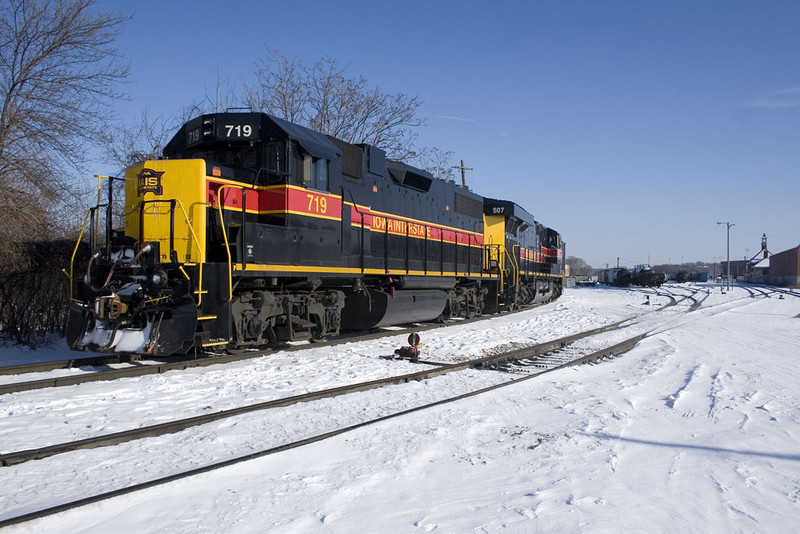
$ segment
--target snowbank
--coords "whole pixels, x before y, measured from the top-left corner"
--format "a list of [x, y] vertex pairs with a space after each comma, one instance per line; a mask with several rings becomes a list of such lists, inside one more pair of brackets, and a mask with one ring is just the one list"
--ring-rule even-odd
[[[568, 369], [478, 397], [381, 423], [333, 439], [7, 529], [11, 532], [394, 532], [793, 532], [800, 517], [799, 389], [800, 297], [753, 299], [740, 287], [724, 295], [713, 285], [711, 294], [699, 310], [688, 314], [668, 310], [643, 317], [641, 328], [658, 330], [628, 354], [600, 365]], [[95, 431], [84, 427], [102, 422], [105, 432], [158, 414], [166, 418], [321, 386], [339, 380], [355, 381], [397, 370], [391, 367], [411, 364], [380, 359], [403, 342], [394, 339], [288, 354], [225, 367], [0, 397], [0, 449], [13, 451], [24, 442], [45, 442]], [[325, 401], [272, 416], [256, 415], [107, 449], [83, 451], [0, 469], [0, 519], [208, 461], [253, 452], [304, 429], [309, 433], [410, 402], [427, 391], [424, 382], [401, 390], [366, 392], [360, 402]], [[556, 337], [602, 322], [610, 322], [645, 312], [641, 293], [601, 288], [574, 288], [554, 304], [478, 326], [464, 325], [425, 334], [426, 352], [458, 358], [511, 342]], [[445, 387], [456, 392], [466, 384], [453, 379]], [[488, 380], [486, 371], [474, 371], [473, 380]]]

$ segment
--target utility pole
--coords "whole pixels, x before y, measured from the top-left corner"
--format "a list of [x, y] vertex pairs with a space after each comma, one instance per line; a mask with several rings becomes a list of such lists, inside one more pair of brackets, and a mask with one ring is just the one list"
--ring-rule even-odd
[[717, 222], [718, 225], [726, 225], [727, 229], [727, 290], [730, 291], [730, 280], [731, 276], [730, 267], [730, 228], [736, 224], [728, 222]]
[[465, 164], [463, 158], [460, 162], [460, 166], [456, 166], [452, 167], [455, 169], [459, 169], [461, 171], [462, 181], [462, 185], [465, 189], [466, 187], [466, 171], [469, 170], [474, 170], [474, 168], [469, 167], [465, 167]]

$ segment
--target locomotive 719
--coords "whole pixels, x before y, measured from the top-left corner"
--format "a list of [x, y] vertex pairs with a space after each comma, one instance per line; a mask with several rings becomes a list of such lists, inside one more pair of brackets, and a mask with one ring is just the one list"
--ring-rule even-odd
[[[162, 355], [215, 348], [234, 351], [268, 343], [318, 339], [350, 330], [495, 313], [558, 298], [563, 286], [564, 247], [559, 233], [542, 225], [514, 202], [481, 197], [466, 188], [401, 162], [389, 160], [379, 147], [349, 144], [264, 113], [210, 113], [187, 122], [164, 148], [163, 159], [146, 161], [125, 171], [124, 229], [112, 229], [110, 180], [104, 243], [96, 243], [84, 276], [72, 278], [67, 341], [76, 350]], [[90, 209], [84, 231], [97, 236], [102, 205]]]

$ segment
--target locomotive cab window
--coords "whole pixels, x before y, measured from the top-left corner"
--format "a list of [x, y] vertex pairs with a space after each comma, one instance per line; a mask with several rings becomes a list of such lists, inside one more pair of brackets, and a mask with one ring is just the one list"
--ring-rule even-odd
[[220, 164], [227, 169], [224, 177], [252, 182], [256, 174], [255, 169], [257, 166], [257, 155], [254, 147], [246, 147], [218, 149], [214, 150], [198, 151], [193, 152], [189, 157], [199, 159], [204, 159], [207, 163], [210, 173], [215, 164]]
[[305, 153], [302, 160], [302, 164], [299, 169], [299, 183], [315, 189], [324, 190], [328, 190], [328, 160], [324, 158], [317, 158]]
[[271, 140], [263, 144], [263, 156], [262, 167], [259, 172], [259, 182], [263, 185], [272, 185], [286, 183], [289, 174], [287, 162], [286, 142], [283, 140]]
[[547, 231], [547, 242], [549, 247], [561, 248], [562, 244], [560, 237], [560, 234], [553, 230], [548, 228]]

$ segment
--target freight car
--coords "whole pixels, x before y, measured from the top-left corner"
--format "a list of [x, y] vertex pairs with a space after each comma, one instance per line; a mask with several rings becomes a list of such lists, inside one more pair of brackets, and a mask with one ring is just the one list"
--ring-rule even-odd
[[602, 270], [598, 272], [598, 282], [605, 285], [611, 285], [619, 287], [628, 287], [631, 283], [631, 272], [626, 268], [618, 268], [610, 268]]
[[665, 273], [655, 271], [648, 265], [638, 265], [632, 270], [623, 267], [619, 268], [609, 268], [598, 272], [598, 281], [603, 284], [621, 287], [627, 287], [631, 285], [647, 287], [658, 287], [666, 281], [666, 277]]
[[[496, 313], [557, 298], [563, 289], [564, 245], [558, 232], [542, 225], [515, 202], [481, 197], [460, 184], [434, 178], [423, 170], [387, 158], [383, 149], [365, 144], [350, 144], [265, 113], [223, 113], [202, 115], [184, 124], [163, 150], [163, 158], [133, 166], [125, 172], [124, 228], [111, 228], [112, 187], [108, 186], [108, 203], [89, 209], [83, 233], [91, 235], [95, 251], [83, 277], [72, 275], [67, 341], [74, 350], [164, 355], [207, 349], [235, 351], [269, 343], [318, 339], [351, 330]], [[106, 213], [105, 242], [98, 241], [100, 213]], [[84, 271], [73, 265], [69, 273]]]
[[631, 284], [644, 287], [660, 287], [666, 280], [666, 273], [654, 271], [650, 265], [638, 265], [631, 272]]

